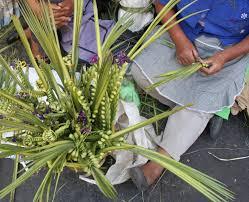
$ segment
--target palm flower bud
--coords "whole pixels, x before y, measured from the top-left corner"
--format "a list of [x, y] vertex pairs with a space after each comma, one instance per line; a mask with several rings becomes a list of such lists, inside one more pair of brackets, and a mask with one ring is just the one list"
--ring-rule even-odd
[[94, 55], [90, 60], [90, 64], [92, 64], [92, 65], [97, 63], [99, 59], [98, 55]]
[[36, 108], [32, 114], [36, 116], [42, 121], [46, 120], [45, 119], [44, 115], [38, 112]]
[[121, 66], [126, 63], [130, 63], [131, 61], [124, 51], [120, 51], [115, 57], [115, 62], [120, 66]]
[[91, 133], [91, 129], [87, 127], [82, 128], [80, 130], [81, 134], [90, 134]]
[[84, 127], [87, 123], [87, 118], [85, 112], [81, 110], [78, 115], [77, 121], [83, 125]]
[[17, 142], [17, 138], [15, 137], [13, 137], [12, 140], [13, 143]]

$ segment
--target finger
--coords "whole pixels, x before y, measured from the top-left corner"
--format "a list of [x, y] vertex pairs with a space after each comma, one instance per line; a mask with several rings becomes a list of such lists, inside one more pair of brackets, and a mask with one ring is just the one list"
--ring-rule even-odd
[[61, 16], [63, 17], [59, 17], [57, 20], [57, 21], [62, 22], [69, 22], [71, 18], [69, 17]]
[[200, 69], [206, 74], [209, 75], [213, 75], [219, 72], [219, 68], [216, 66], [214, 65], [208, 68], [204, 68]]
[[52, 11], [53, 10], [60, 10], [61, 8], [59, 5], [55, 4], [51, 4]]
[[195, 61], [195, 59], [192, 53], [192, 51], [186, 58], [185, 56], [186, 65], [190, 65], [194, 63]]
[[182, 59], [177, 58], [178, 63], [181, 65], [183, 65], [182, 61], [180, 60]]
[[61, 22], [55, 25], [57, 26], [55, 27], [60, 28], [64, 26], [67, 26], [69, 24], [66, 22]]
[[188, 65], [188, 60], [187, 62], [186, 58], [182, 58], [180, 59], [182, 64], [183, 65], [185, 66]]
[[58, 6], [64, 7], [65, 6], [63, 2], [59, 2], [61, 3], [58, 3]]
[[202, 68], [201, 67], [200, 72], [201, 72], [205, 74], [205, 75], [209, 75], [210, 73], [210, 72], [209, 68], [204, 68], [206, 67]]
[[63, 24], [68, 25], [68, 24], [70, 20], [66, 19], [64, 18], [66, 17], [63, 17], [55, 20], [55, 25], [57, 26], [61, 24]]
[[62, 12], [53, 12], [54, 18], [66, 17], [64, 16], [66, 15]]
[[62, 1], [62, 3], [58, 3], [58, 7], [59, 5], [62, 9], [69, 10], [70, 10], [70, 5], [69, 7], [66, 3], [65, 5]]
[[210, 65], [214, 64], [213, 63], [213, 59], [212, 61], [209, 57], [208, 59], [204, 59], [203, 62], [204, 63]]
[[192, 53], [194, 57], [195, 61], [198, 61], [199, 57], [199, 55], [196, 49], [194, 49], [193, 48]]

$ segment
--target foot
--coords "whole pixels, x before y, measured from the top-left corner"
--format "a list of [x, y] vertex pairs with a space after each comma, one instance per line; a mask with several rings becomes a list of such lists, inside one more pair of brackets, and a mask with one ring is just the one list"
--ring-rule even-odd
[[157, 164], [153, 162], [150, 162], [141, 167], [137, 167], [130, 169], [130, 175], [133, 182], [137, 187], [140, 191], [146, 191], [149, 187], [151, 185], [159, 178], [162, 173], [164, 169], [162, 167]]
[[152, 185], [161, 175], [164, 169], [164, 168], [159, 165], [155, 163], [150, 161], [151, 162], [149, 162], [143, 166], [141, 168], [142, 172], [143, 172], [146, 179], [149, 185]]
[[[133, 168], [130, 169], [130, 175], [132, 180], [137, 187], [140, 191], [144, 191], [148, 189], [150, 185], [152, 185], [161, 175], [164, 169], [164, 168], [157, 164], [151, 161], [141, 167], [137, 167]], [[171, 156], [163, 149], [159, 147], [158, 151], [159, 153], [169, 157]]]
[[209, 131], [210, 137], [214, 140], [215, 140], [219, 137], [221, 128], [222, 128], [223, 123], [223, 119], [222, 118], [218, 116], [215, 116], [210, 120], [209, 125]]

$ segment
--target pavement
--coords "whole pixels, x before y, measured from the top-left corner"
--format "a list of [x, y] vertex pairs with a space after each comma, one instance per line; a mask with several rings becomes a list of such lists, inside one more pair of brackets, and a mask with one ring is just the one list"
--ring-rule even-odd
[[[216, 159], [208, 153], [211, 153], [219, 157], [228, 159], [244, 157], [249, 155], [249, 129], [243, 113], [240, 116], [232, 117], [224, 123], [219, 138], [215, 141], [211, 139], [206, 130], [196, 142], [182, 158], [182, 162], [203, 172], [221, 181], [227, 185], [229, 189], [236, 193], [236, 202], [249, 202], [249, 159], [243, 159], [235, 161], [224, 162]], [[133, 184], [129, 181], [116, 187], [119, 193], [118, 199], [115, 201], [122, 202], [204, 202], [208, 201], [203, 196], [181, 180], [170, 173], [166, 172], [154, 187], [144, 193], [140, 193]], [[88, 184], [78, 179], [78, 175], [69, 170], [64, 170], [63, 174], [61, 178], [55, 201], [60, 202], [107, 202], [111, 201], [104, 197], [95, 185]], [[23, 185], [16, 190], [15, 202], [31, 202], [40, 182], [44, 176], [44, 170], [35, 175]], [[6, 186], [11, 181], [13, 163], [10, 159], [2, 159], [0, 162], [0, 189]], [[0, 199], [0, 202], [7, 202], [8, 198]]]

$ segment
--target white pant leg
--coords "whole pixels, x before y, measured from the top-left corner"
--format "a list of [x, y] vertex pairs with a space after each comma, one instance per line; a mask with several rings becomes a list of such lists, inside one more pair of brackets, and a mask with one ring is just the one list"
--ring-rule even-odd
[[163, 135], [162, 136], [160, 141], [156, 141], [159, 145], [161, 147], [166, 151], [168, 152], [171, 157], [178, 161], [180, 160], [181, 155], [185, 153], [190, 147], [198, 138], [202, 133], [206, 127], [209, 121], [213, 116], [213, 114], [204, 113], [192, 111], [190, 110], [185, 109], [183, 110], [178, 112], [172, 115], [168, 118], [168, 121]]
[[[181, 155], [185, 153], [189, 148], [197, 139], [202, 133], [206, 127], [209, 121], [213, 116], [212, 114], [197, 112], [185, 109], [178, 112], [169, 117], [163, 136], [156, 136], [152, 135], [151, 138], [161, 147], [170, 154], [171, 157], [178, 161], [180, 160]], [[141, 69], [133, 62], [131, 69], [131, 73], [138, 86], [145, 90], [145, 88], [152, 84], [148, 80], [144, 75]], [[163, 96], [155, 89], [148, 92], [151, 96], [155, 98], [160, 102], [172, 108], [177, 105]]]

